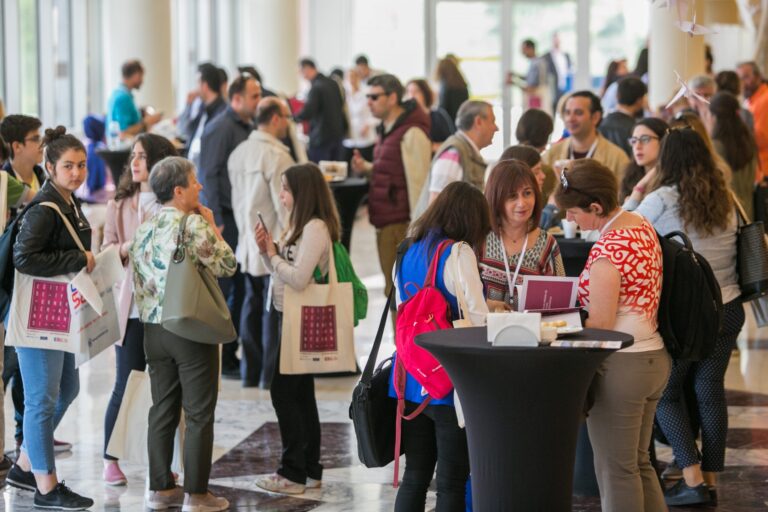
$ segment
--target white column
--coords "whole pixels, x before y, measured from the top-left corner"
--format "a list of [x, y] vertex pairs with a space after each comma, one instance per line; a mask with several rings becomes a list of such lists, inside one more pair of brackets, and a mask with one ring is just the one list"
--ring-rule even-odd
[[[171, 0], [104, 0], [103, 6], [104, 84], [104, 101], [121, 81], [121, 65], [128, 59], [139, 59], [146, 70], [142, 89], [134, 92], [138, 106], [150, 105], [170, 117], [175, 116], [172, 47], [173, 26], [171, 12]], [[106, 109], [106, 103], [102, 108]]]
[[239, 47], [237, 53], [241, 64], [252, 64], [259, 70], [263, 77], [266, 86], [271, 90], [291, 95], [295, 93], [299, 83], [298, 68], [300, 36], [300, 0], [240, 0], [239, 31]]
[[590, 42], [591, 38], [590, 29], [590, 0], [578, 0], [577, 11], [577, 53], [576, 71], [574, 78], [574, 90], [590, 90], [592, 87], [591, 81], [590, 60]]
[[[679, 88], [674, 72], [677, 71], [686, 82], [692, 76], [704, 73], [705, 69], [705, 42], [702, 36], [691, 37], [679, 29], [675, 24], [678, 19], [675, 10], [656, 7], [651, 7], [651, 14], [649, 44], [649, 105], [654, 109], [665, 105]], [[687, 19], [691, 19], [693, 14], [688, 12]]]

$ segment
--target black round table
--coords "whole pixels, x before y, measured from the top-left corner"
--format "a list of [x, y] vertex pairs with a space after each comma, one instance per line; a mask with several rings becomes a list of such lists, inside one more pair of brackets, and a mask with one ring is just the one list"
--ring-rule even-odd
[[[486, 327], [439, 330], [417, 336], [416, 343], [433, 354], [448, 372], [461, 400], [465, 418], [470, 459], [473, 509], [480, 512], [513, 510], [559, 512], [571, 511], [574, 464], [577, 436], [588, 388], [598, 367], [615, 350], [584, 348], [523, 347], [493, 347], [487, 340]], [[621, 341], [623, 348], [633, 344], [632, 336], [620, 332], [590, 329], [585, 330], [569, 339], [580, 340]]]
[[579, 276], [585, 265], [594, 242], [584, 240], [579, 237], [575, 238], [566, 238], [561, 235], [554, 235], [564, 264], [566, 276], [575, 277]]
[[348, 177], [343, 180], [330, 182], [329, 185], [335, 199], [339, 213], [342, 230], [342, 237], [341, 241], [348, 251], [350, 251], [351, 235], [356, 213], [363, 199], [368, 192], [369, 184], [367, 178], [357, 177]]
[[96, 150], [97, 155], [102, 158], [112, 174], [113, 182], [116, 186], [119, 182], [119, 179], [129, 160], [130, 156], [130, 148], [114, 149], [101, 148]]

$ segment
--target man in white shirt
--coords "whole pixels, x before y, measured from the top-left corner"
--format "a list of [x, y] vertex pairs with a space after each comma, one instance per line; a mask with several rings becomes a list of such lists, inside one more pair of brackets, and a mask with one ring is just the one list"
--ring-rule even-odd
[[285, 103], [277, 97], [269, 97], [260, 101], [256, 113], [257, 128], [233, 151], [228, 160], [228, 174], [232, 186], [231, 201], [239, 235], [236, 256], [245, 277], [245, 294], [241, 316], [240, 334], [243, 350], [241, 373], [244, 387], [259, 386], [269, 388], [276, 364], [279, 341], [276, 336], [276, 315], [268, 311], [269, 271], [260, 256], [254, 233], [261, 216], [269, 232], [275, 234], [281, 233], [286, 225], [288, 212], [280, 204], [279, 197], [282, 173], [295, 163], [288, 149], [280, 140], [286, 137], [289, 127], [290, 111]]
[[437, 151], [433, 160], [427, 182], [427, 186], [423, 188], [413, 216], [414, 219], [418, 217], [447, 185], [456, 181], [466, 181], [483, 191], [484, 176], [487, 165], [480, 154], [480, 150], [490, 145], [498, 129], [492, 107], [489, 103], [482, 101], [467, 100], [460, 107], [457, 113], [457, 132], [446, 140]]

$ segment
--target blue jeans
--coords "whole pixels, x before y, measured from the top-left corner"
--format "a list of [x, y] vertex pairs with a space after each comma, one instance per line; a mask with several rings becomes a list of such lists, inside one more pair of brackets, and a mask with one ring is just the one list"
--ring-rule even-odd
[[24, 435], [22, 450], [28, 454], [33, 472], [39, 474], [53, 474], [55, 469], [53, 434], [70, 404], [79, 393], [79, 372], [75, 366], [73, 354], [55, 350], [18, 347], [16, 349], [25, 390]]

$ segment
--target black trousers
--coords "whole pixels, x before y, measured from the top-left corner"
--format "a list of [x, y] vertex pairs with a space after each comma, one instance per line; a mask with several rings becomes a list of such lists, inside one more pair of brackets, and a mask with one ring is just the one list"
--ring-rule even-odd
[[345, 154], [342, 140], [335, 141], [330, 141], [323, 145], [319, 146], [309, 146], [307, 151], [309, 160], [315, 163], [318, 163], [323, 160], [336, 161], [343, 161]]
[[129, 319], [127, 325], [122, 347], [115, 344], [116, 366], [116, 378], [114, 387], [106, 410], [104, 422], [104, 460], [118, 460], [106, 453], [106, 452], [115, 424], [123, 398], [128, 378], [132, 370], [144, 371], [146, 367], [146, 360], [143, 343], [144, 335], [144, 328], [139, 319]]
[[[430, 405], [418, 416], [412, 420], [402, 422], [402, 440], [405, 456], [405, 469], [402, 482], [397, 494], [395, 505], [395, 512], [407, 512], [424, 511], [427, 491], [436, 468], [437, 498], [436, 512], [463, 512], [465, 508], [466, 483], [470, 473], [466, 431], [458, 426], [455, 407], [447, 405]], [[406, 401], [406, 414], [415, 410], [418, 404]]]
[[23, 439], [24, 394], [24, 389], [17, 355], [14, 347], [5, 346], [3, 355], [4, 359], [4, 363], [2, 377], [4, 387], [3, 389], [7, 391], [10, 382], [11, 385], [11, 393], [15, 414], [14, 413], [15, 425], [15, 439], [19, 444]]
[[253, 276], [246, 273], [244, 277], [245, 293], [241, 315], [240, 335], [242, 344], [241, 375], [244, 386], [260, 386], [265, 389], [269, 389], [274, 373], [280, 340], [277, 336], [277, 325], [278, 321], [276, 311], [272, 307], [268, 312], [266, 307], [270, 276]]
[[[278, 420], [283, 449], [279, 468], [276, 472], [291, 481], [304, 484], [308, 477], [321, 481], [323, 466], [319, 463], [320, 455], [321, 431], [314, 388], [314, 375], [284, 375], [280, 373], [278, 362], [270, 389], [271, 398]], [[282, 313], [278, 313], [280, 327], [277, 332], [279, 341], [282, 329]]]
[[[240, 317], [244, 298], [244, 277], [240, 270], [239, 265], [233, 277], [223, 278], [219, 279], [219, 284], [226, 299], [234, 325], [240, 337], [239, 331], [241, 323]], [[224, 226], [222, 236], [234, 252], [237, 247], [238, 235], [238, 231], [232, 210], [222, 208], [222, 215]], [[237, 358], [236, 354], [238, 347], [237, 338], [230, 343], [224, 344], [222, 348], [222, 362], [223, 370], [231, 370], [237, 367]]]

